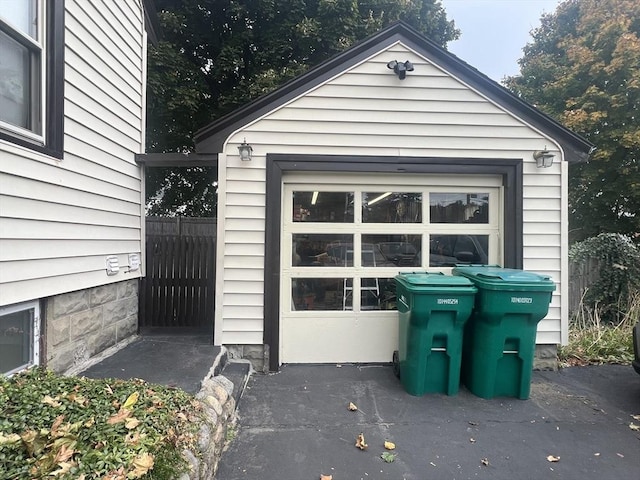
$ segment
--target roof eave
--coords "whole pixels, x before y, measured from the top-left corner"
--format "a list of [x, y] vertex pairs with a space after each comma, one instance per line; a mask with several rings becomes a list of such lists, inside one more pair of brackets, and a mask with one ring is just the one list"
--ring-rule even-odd
[[194, 138], [197, 152], [221, 152], [224, 144], [229, 135], [260, 116], [283, 104], [323, 81], [364, 59], [388, 45], [401, 41], [409, 46], [506, 109], [512, 111], [522, 119], [559, 142], [563, 148], [566, 160], [572, 163], [586, 162], [594, 147], [591, 143], [524, 101], [496, 82], [430, 40], [404, 22], [397, 22], [349, 49], [336, 55], [302, 75], [291, 80], [276, 90], [216, 120], [196, 132]]

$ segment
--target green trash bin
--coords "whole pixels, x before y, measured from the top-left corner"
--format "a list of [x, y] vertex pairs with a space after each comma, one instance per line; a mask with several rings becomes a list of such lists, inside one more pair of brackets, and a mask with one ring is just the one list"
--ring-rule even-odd
[[453, 269], [453, 275], [462, 276], [471, 280], [478, 290], [473, 313], [465, 328], [462, 373], [463, 384], [474, 394], [486, 399], [498, 396], [506, 396], [525, 399], [529, 397], [537, 328], [537, 323], [547, 315], [552, 293], [556, 287], [550, 277], [515, 269], [508, 269], [495, 266], [460, 266]]
[[395, 277], [399, 318], [399, 350], [394, 353], [394, 366], [406, 391], [411, 395], [420, 396], [426, 393], [445, 393], [452, 396], [459, 392], [463, 333], [464, 325], [472, 312], [476, 290], [471, 281], [465, 278], [428, 273], [413, 272], [400, 274]]

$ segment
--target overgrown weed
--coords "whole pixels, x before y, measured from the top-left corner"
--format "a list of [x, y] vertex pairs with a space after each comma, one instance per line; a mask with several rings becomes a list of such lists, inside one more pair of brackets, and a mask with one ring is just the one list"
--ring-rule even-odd
[[[636, 290], [629, 293], [628, 297], [620, 299], [616, 305], [604, 305], [596, 304], [592, 306], [586, 304], [583, 296], [579, 309], [570, 321], [569, 332], [569, 344], [559, 349], [559, 358], [562, 366], [596, 364], [629, 364], [633, 359], [632, 328], [640, 319], [640, 290]], [[609, 313], [615, 309], [618, 313], [615, 321], [603, 321], [603, 312]]]

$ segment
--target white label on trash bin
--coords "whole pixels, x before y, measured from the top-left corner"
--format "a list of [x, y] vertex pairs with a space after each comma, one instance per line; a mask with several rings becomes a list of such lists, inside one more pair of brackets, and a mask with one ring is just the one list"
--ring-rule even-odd
[[533, 303], [533, 299], [530, 297], [511, 297], [511, 303], [524, 304], [531, 304]]
[[440, 305], [458, 305], [459, 301], [459, 299], [455, 298], [438, 298], [437, 300], [437, 304]]

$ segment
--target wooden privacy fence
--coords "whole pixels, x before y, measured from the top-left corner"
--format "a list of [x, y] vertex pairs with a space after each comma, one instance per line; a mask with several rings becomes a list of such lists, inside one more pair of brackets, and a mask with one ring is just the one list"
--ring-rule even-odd
[[146, 276], [141, 283], [140, 302], [140, 328], [179, 328], [202, 331], [213, 332], [215, 297], [215, 280], [216, 220], [209, 218], [155, 218], [151, 217], [147, 219], [146, 248]]
[[586, 290], [591, 287], [598, 278], [599, 275], [600, 263], [598, 259], [592, 258], [581, 264], [579, 264], [571, 260], [569, 262], [569, 311], [571, 315], [578, 310], [583, 296]]

